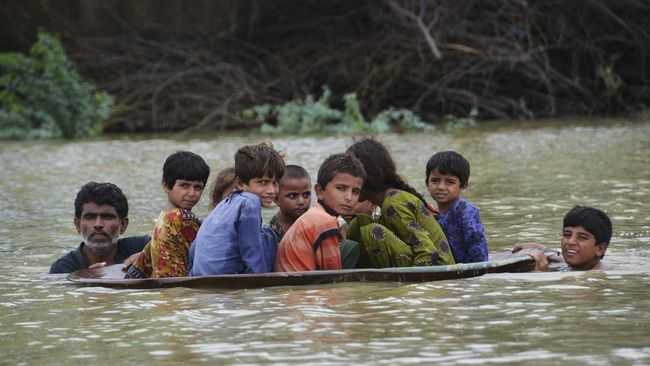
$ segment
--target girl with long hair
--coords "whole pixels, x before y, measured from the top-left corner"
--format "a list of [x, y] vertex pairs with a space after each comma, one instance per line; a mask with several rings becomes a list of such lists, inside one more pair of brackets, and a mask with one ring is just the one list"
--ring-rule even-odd
[[368, 200], [381, 208], [381, 214], [376, 223], [368, 217], [360, 215], [351, 222], [348, 237], [359, 242], [361, 247], [361, 256], [357, 267], [371, 267], [376, 268], [439, 265], [449, 265], [455, 262], [443, 231], [435, 219], [433, 211], [422, 195], [407, 183], [397, 174], [395, 164], [387, 148], [375, 139], [364, 139], [351, 145], [347, 151], [357, 157], [362, 163], [366, 171], [367, 177], [364, 183], [359, 201]]

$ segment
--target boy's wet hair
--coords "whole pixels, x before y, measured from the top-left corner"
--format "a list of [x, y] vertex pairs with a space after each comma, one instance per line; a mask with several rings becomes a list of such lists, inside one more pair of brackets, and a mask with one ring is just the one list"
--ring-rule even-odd
[[128, 205], [127, 198], [119, 187], [111, 183], [107, 183], [87, 182], [79, 191], [74, 202], [75, 210], [75, 218], [81, 218], [83, 205], [87, 203], [94, 203], [98, 205], [108, 205], [114, 207], [120, 219], [125, 219], [128, 215]]
[[298, 165], [288, 164], [290, 165], [286, 165], [284, 173], [282, 177], [282, 179], [301, 179], [305, 178], [310, 179], [310, 177], [307, 171], [302, 167]]
[[612, 234], [612, 224], [607, 214], [600, 210], [595, 208], [583, 206], [575, 206], [564, 216], [563, 223], [563, 228], [580, 226], [595, 236], [596, 244], [606, 243], [604, 244], [609, 244]]
[[211, 194], [211, 203], [212, 207], [216, 207], [216, 206], [223, 198], [223, 194], [227, 188], [234, 184], [236, 179], [235, 171], [234, 167], [229, 167], [220, 171], [217, 175], [212, 187]]
[[283, 176], [285, 168], [285, 164], [282, 157], [273, 147], [271, 143], [260, 143], [262, 144], [244, 146], [237, 151], [235, 155], [235, 174], [243, 184], [248, 184], [251, 179], [257, 178], [261, 178], [265, 176], [278, 180]]
[[203, 158], [196, 154], [188, 151], [178, 151], [168, 156], [163, 165], [163, 171], [162, 182], [167, 188], [172, 189], [174, 186], [176, 181], [180, 179], [190, 181], [201, 181], [205, 186], [211, 170]]
[[345, 153], [331, 155], [322, 163], [318, 171], [317, 178], [318, 185], [324, 190], [326, 186], [338, 173], [346, 173], [352, 176], [360, 178], [365, 182], [366, 178], [366, 173], [362, 163], [356, 157], [351, 154]]
[[425, 184], [428, 184], [429, 177], [432, 171], [437, 169], [439, 173], [454, 176], [459, 179], [461, 188], [465, 188], [467, 187], [470, 174], [470, 164], [462, 155], [454, 151], [446, 151], [442, 152], [439, 152], [433, 155], [429, 160], [426, 166]]
[[367, 177], [364, 181], [362, 192], [363, 199], [367, 199], [367, 193], [376, 193], [385, 191], [386, 189], [393, 188], [405, 191], [414, 195], [422, 201], [425, 206], [428, 204], [423, 196], [412, 187], [400, 176], [396, 173], [396, 166], [389, 152], [385, 146], [379, 142], [371, 138], [367, 138], [356, 142], [348, 148], [347, 152], [352, 154], [360, 160], [365, 170]]

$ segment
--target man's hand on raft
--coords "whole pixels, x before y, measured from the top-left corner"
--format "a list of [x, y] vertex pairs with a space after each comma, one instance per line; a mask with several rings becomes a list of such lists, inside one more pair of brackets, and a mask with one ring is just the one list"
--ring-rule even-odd
[[105, 262], [98, 262], [89, 266], [88, 269], [94, 269], [104, 267], [108, 264]]
[[[126, 272], [130, 266], [134, 263], [141, 252], [139, 252], [130, 256], [126, 259], [124, 260], [123, 265], [121, 271]], [[93, 264], [88, 267], [88, 269], [94, 269], [104, 267], [108, 264], [104, 261], [102, 262], [98, 262]]]

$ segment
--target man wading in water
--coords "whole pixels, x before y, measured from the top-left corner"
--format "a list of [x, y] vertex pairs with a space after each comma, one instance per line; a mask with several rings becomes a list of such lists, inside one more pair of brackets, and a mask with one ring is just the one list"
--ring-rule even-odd
[[74, 224], [83, 241], [78, 248], [66, 254], [53, 263], [50, 269], [50, 273], [67, 273], [87, 268], [92, 268], [121, 263], [130, 256], [141, 251], [150, 238], [146, 236], [129, 237], [122, 239], [117, 238], [126, 231], [128, 224], [128, 205], [127, 200], [120, 188], [111, 183], [103, 183], [89, 182], [80, 189], [75, 200], [75, 213]]

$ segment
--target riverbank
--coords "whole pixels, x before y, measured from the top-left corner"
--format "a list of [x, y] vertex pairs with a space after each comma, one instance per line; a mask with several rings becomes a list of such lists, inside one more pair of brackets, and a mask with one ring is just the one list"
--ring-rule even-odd
[[[103, 128], [109, 132], [150, 132], [198, 130], [255, 129], [261, 122], [245, 118], [241, 112], [257, 105], [275, 105], [320, 94], [325, 85], [332, 90], [332, 105], [341, 108], [346, 93], [355, 93], [368, 120], [390, 107], [410, 109], [427, 122], [438, 125], [449, 116], [459, 119], [471, 116], [477, 120], [554, 118], [575, 115], [626, 115], [650, 106], [650, 76], [648, 72], [650, 36], [646, 28], [650, 5], [643, 1], [614, 2], [603, 0], [576, 3], [551, 1], [523, 2], [519, 1], [418, 3], [404, 0], [366, 1], [328, 1], [220, 2], [216, 5], [202, 2], [194, 7], [177, 0], [163, 10], [152, 0], [129, 5], [103, 7], [98, 1], [88, 0], [76, 10], [67, 9], [57, 16], [21, 18], [21, 14], [39, 14], [39, 6], [56, 13], [49, 1], [14, 4], [5, 12], [5, 27], [28, 30], [44, 23], [47, 30], [63, 34], [64, 45], [83, 75], [116, 98], [114, 112]], [[214, 22], [209, 22], [204, 14], [213, 14]], [[197, 17], [197, 7], [206, 10]]]

